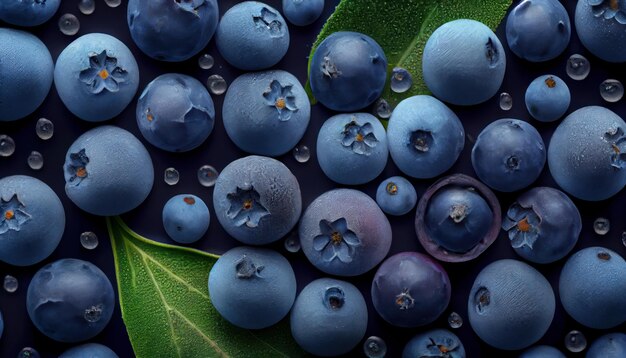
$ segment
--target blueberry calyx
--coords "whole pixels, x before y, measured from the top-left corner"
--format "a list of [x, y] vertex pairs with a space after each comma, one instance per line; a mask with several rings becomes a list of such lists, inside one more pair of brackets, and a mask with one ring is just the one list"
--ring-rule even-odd
[[89, 67], [81, 71], [79, 75], [79, 80], [87, 85], [88, 91], [94, 95], [102, 93], [105, 89], [110, 92], [114, 93], [119, 91], [120, 84], [125, 82], [128, 78], [128, 72], [118, 65], [118, 61], [116, 57], [108, 55], [105, 49], [100, 54], [92, 52], [88, 54], [89, 58]]
[[191, 13], [198, 17], [199, 17], [199, 10], [198, 10], [201, 6], [205, 5], [205, 0], [174, 0], [178, 7], [183, 10]]
[[496, 67], [498, 63], [499, 59], [499, 55], [497, 47], [494, 44], [494, 40], [490, 37], [485, 45], [486, 50], [486, 57], [489, 63], [489, 66], [492, 68]]
[[85, 309], [83, 317], [87, 322], [92, 323], [98, 322], [100, 320], [104, 306], [102, 304], [98, 304]]
[[326, 289], [324, 296], [324, 303], [327, 308], [333, 310], [337, 310], [342, 308], [345, 302], [345, 293], [341, 288], [337, 287], [330, 287]]
[[527, 208], [522, 206], [516, 202], [511, 206], [507, 212], [507, 217], [503, 220], [502, 229], [507, 232], [513, 248], [521, 248], [525, 246], [532, 250], [534, 244], [540, 235], [539, 225], [542, 220], [532, 207]]
[[490, 303], [490, 292], [487, 288], [483, 287], [480, 287], [477, 291], [474, 297], [475, 305], [476, 312], [479, 314], [483, 314], [487, 311], [486, 310]]
[[410, 139], [410, 146], [417, 151], [421, 153], [425, 153], [429, 151], [432, 145], [434, 140], [431, 132], [424, 130], [417, 130], [412, 133]]
[[323, 62], [321, 64], [321, 70], [322, 74], [327, 77], [333, 79], [331, 78], [336, 78], [340, 76], [342, 72], [338, 70], [335, 64], [331, 61], [330, 54], [329, 54], [323, 58]]
[[466, 218], [469, 211], [467, 206], [463, 204], [455, 204], [450, 207], [450, 211], [449, 216], [456, 224], [460, 223]]
[[395, 301], [397, 307], [401, 310], [407, 310], [413, 308], [415, 304], [415, 300], [411, 295], [408, 288], [404, 288], [401, 293], [396, 296]]
[[267, 105], [276, 109], [278, 113], [278, 117], [280, 122], [288, 121], [291, 117], [293, 113], [299, 111], [295, 103], [295, 97], [292, 91], [293, 85], [287, 85], [283, 86], [278, 80], [272, 80], [268, 89], [263, 94]]
[[610, 158], [611, 162], [611, 166], [617, 170], [624, 169], [626, 166], [626, 136], [623, 129], [619, 127], [615, 128], [611, 128], [605, 133], [604, 138], [611, 146], [612, 152]]
[[257, 28], [264, 28], [269, 30], [270, 36], [275, 38], [283, 36], [282, 31], [282, 25], [278, 18], [277, 14], [266, 7], [263, 7], [261, 10], [260, 15], [253, 15], [253, 20]]
[[26, 212], [26, 207], [19, 199], [16, 193], [7, 201], [0, 197], [0, 219], [0, 235], [5, 233], [10, 230], [19, 231], [23, 225], [31, 219], [31, 215]]
[[611, 259], [611, 255], [608, 252], [602, 251], [597, 254], [597, 256], [598, 258], [603, 261], [608, 261]]
[[86, 154], [84, 147], [78, 152], [74, 153], [70, 153], [69, 161], [66, 165], [66, 170], [69, 174], [68, 182], [76, 186], [80, 185], [82, 181], [88, 177], [87, 165], [89, 162], [89, 158]]
[[227, 213], [227, 217], [235, 221], [235, 225], [240, 227], [244, 225], [250, 228], [257, 228], [261, 219], [272, 214], [260, 203], [260, 194], [250, 185], [244, 185], [244, 188], [237, 186], [235, 193], [228, 193], [227, 198], [230, 202], [230, 206]]
[[356, 247], [361, 246], [361, 241], [353, 231], [349, 229], [345, 218], [340, 218], [332, 222], [322, 219], [319, 224], [321, 234], [317, 236], [313, 239], [313, 249], [321, 253], [322, 259], [327, 262], [332, 262], [335, 258], [344, 263], [348, 263], [352, 262]]
[[594, 16], [599, 18], [602, 17], [606, 20], [614, 19], [618, 23], [623, 25], [626, 24], [626, 10], [620, 4], [620, 0], [588, 0], [588, 4], [592, 6], [592, 12]]
[[429, 351], [428, 355], [423, 355], [419, 358], [426, 357], [434, 357], [447, 358], [451, 357], [451, 352], [456, 351], [459, 347], [459, 342], [448, 338], [444, 339], [445, 342], [438, 342], [430, 336], [429, 339], [430, 343], [426, 347]]
[[251, 258], [244, 254], [236, 263], [235, 267], [236, 271], [237, 278], [242, 279], [248, 279], [256, 277], [259, 278], [263, 278], [260, 274], [264, 267], [263, 265], [257, 265], [253, 262]]
[[355, 154], [369, 156], [371, 153], [373, 148], [375, 148], [379, 142], [374, 133], [374, 127], [369, 121], [362, 125], [358, 125], [355, 116], [352, 121], [345, 125], [344, 129], [342, 132], [343, 137], [342, 140], [342, 145], [345, 147], [351, 148]]

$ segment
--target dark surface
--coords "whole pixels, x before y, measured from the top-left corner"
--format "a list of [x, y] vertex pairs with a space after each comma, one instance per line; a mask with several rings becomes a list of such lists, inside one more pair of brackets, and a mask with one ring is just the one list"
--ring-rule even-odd
[[[97, 125], [78, 120], [64, 106], [53, 88], [45, 103], [32, 115], [20, 121], [0, 124], [0, 132], [12, 136], [18, 145], [13, 157], [0, 158], [0, 177], [17, 174], [31, 175], [43, 180], [52, 187], [63, 201], [67, 218], [65, 235], [58, 249], [46, 261], [25, 269], [0, 263], [0, 277], [9, 274], [16, 276], [21, 284], [18, 291], [12, 295], [0, 289], [0, 308], [5, 316], [5, 331], [0, 343], [0, 357], [15, 357], [23, 346], [35, 346], [45, 357], [56, 356], [72, 345], [55, 342], [39, 333], [32, 324], [26, 312], [25, 299], [28, 283], [36, 271], [47, 263], [66, 257], [80, 258], [92, 262], [101, 268], [115, 284], [113, 258], [103, 218], [87, 215], [70, 202], [64, 192], [62, 165], [67, 148], [80, 134]], [[508, 67], [502, 90], [511, 93], [514, 99], [513, 110], [506, 112], [499, 109], [497, 96], [482, 105], [466, 108], [452, 107], [462, 120], [468, 135], [466, 146], [458, 162], [447, 174], [460, 172], [475, 176], [470, 161], [472, 141], [487, 124], [499, 118], [510, 117], [531, 121], [522, 100], [526, 87], [537, 76], [548, 73], [558, 75], [567, 82], [572, 92], [572, 105], [568, 113], [585, 105], [604, 105], [626, 118], [624, 103], [605, 104], [598, 93], [599, 82], [609, 77], [624, 81], [623, 65], [610, 65], [593, 57], [583, 49], [574, 30], [571, 43], [564, 54], [555, 60], [541, 64], [531, 64], [514, 57], [505, 44]], [[152, 194], [140, 207], [123, 217], [129, 226], [141, 234], [155, 240], [172, 243], [161, 226], [161, 210], [166, 201], [175, 194], [190, 193], [203, 197], [212, 212], [212, 189], [200, 187], [196, 178], [196, 171], [201, 165], [210, 164], [221, 170], [232, 160], [245, 155], [227, 138], [220, 115], [223, 96], [213, 96], [218, 114], [215, 129], [209, 139], [199, 148], [189, 153], [179, 154], [166, 153], [150, 145], [141, 137], [135, 121], [135, 101], [119, 117], [106, 123], [117, 125], [131, 131], [146, 145], [154, 161], [156, 178]], [[155, 61], [142, 54], [132, 41], [126, 23], [126, 2], [114, 10], [98, 0], [94, 15], [86, 16], [79, 13], [76, 0], [64, 0], [57, 15], [48, 24], [28, 30], [41, 38], [49, 48], [55, 60], [65, 46], [80, 35], [92, 32], [104, 32], [115, 36], [128, 45], [135, 55], [140, 66], [141, 85], [137, 96], [152, 79], [166, 72], [183, 72], [204, 81], [211, 74], [220, 73], [230, 84], [241, 72], [229, 67], [219, 56], [212, 40], [205, 52], [215, 56], [216, 63], [213, 69], [204, 72], [197, 66], [196, 57], [186, 62], [174, 64]], [[480, 257], [470, 262], [458, 264], [444, 264], [452, 283], [452, 301], [443, 316], [430, 326], [416, 329], [396, 329], [381, 320], [371, 306], [369, 290], [374, 271], [350, 281], [360, 288], [368, 301], [370, 312], [368, 335], [379, 335], [389, 343], [389, 357], [399, 356], [405, 343], [415, 334], [431, 328], [447, 328], [447, 315], [455, 310], [466, 320], [463, 327], [454, 331], [462, 339], [469, 357], [517, 355], [494, 350], [480, 341], [467, 322], [467, 298], [474, 279], [481, 269], [494, 260], [505, 258], [520, 259], [513, 251], [503, 232], [495, 243]], [[626, 193], [622, 192], [611, 199], [598, 203], [575, 201], [582, 213], [583, 230], [575, 251], [587, 246], [602, 245], [626, 256], [626, 248], [621, 245], [621, 232], [626, 230], [625, 211]], [[275, 68], [287, 70], [305, 82], [307, 57], [312, 43], [323, 23], [323, 19], [306, 28], [290, 27], [292, 41], [289, 53]], [[318, 195], [337, 186], [324, 176], [313, 151], [311, 161], [299, 165], [290, 154], [280, 158], [300, 180], [305, 208]], [[590, 342], [596, 337], [610, 331], [626, 331], [626, 324], [607, 332], [584, 328], [568, 317], [559, 302], [553, 324], [539, 343], [554, 345], [566, 353], [562, 337], [571, 329], [581, 330]], [[414, 235], [414, 210], [405, 216], [389, 218], [393, 227], [394, 239], [390, 254], [406, 251], [424, 252]], [[105, 330], [91, 341], [106, 344], [123, 357], [132, 357], [132, 350], [117, 306], [113, 318]], [[220, 254], [239, 243], [226, 235], [212, 213], [211, 227], [206, 237], [193, 247]], [[289, 258], [298, 274], [298, 290], [323, 274], [312, 267], [302, 253], [288, 254], [279, 242], [273, 246]], [[565, 73], [565, 61], [572, 53], [582, 53], [592, 61], [592, 73], [586, 80], [579, 82], [569, 79]], [[311, 124], [302, 142], [314, 151], [317, 133], [322, 123], [331, 113], [318, 105], [313, 107]], [[57, 26], [58, 18], [67, 11], [76, 14], [82, 23], [78, 36], [69, 37], [61, 34]], [[39, 117], [47, 117], [55, 123], [55, 135], [50, 141], [43, 141], [35, 136], [35, 123]], [[79, 242], [79, 233], [89, 230], [97, 232], [101, 245], [94, 251], [83, 250]], [[549, 265], [533, 265], [543, 273], [557, 291], [559, 272], [565, 260]], [[384, 173], [372, 183], [357, 188], [374, 197], [378, 183], [387, 177], [401, 174], [390, 161]], [[31, 150], [38, 150], [44, 155], [45, 165], [41, 171], [33, 171], [26, 165], [26, 159]], [[608, 235], [600, 237], [593, 233], [592, 223], [600, 215], [611, 220], [612, 228]], [[170, 166], [176, 167], [181, 173], [180, 184], [168, 187], [163, 181], [163, 171]], [[532, 121], [547, 142], [557, 123], [547, 124]], [[536, 185], [556, 186], [546, 167]], [[419, 196], [436, 180], [413, 180]], [[499, 195], [503, 211], [515, 200], [516, 194]], [[573, 18], [576, 1], [562, 0]], [[221, 13], [238, 1], [220, 0]], [[330, 15], [335, 2], [328, 0], [323, 18]], [[505, 43], [504, 26], [498, 29], [498, 37]], [[268, 4], [280, 8], [278, 0], [266, 0]], [[356, 347], [353, 356], [362, 355], [361, 347]]]

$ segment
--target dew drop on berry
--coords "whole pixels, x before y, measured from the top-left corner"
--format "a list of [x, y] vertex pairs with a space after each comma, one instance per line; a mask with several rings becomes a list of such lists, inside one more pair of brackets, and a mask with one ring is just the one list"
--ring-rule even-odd
[[16, 277], [9, 275], [5, 275], [4, 280], [3, 287], [6, 292], [11, 293], [16, 292], [19, 284], [17, 278], [14, 278]]
[[500, 94], [499, 105], [502, 110], [507, 111], [511, 110], [513, 105], [513, 99], [511, 95], [508, 93], [504, 92]]
[[41, 170], [44, 164], [44, 160], [43, 156], [40, 152], [36, 151], [32, 151], [29, 155], [27, 159], [27, 163], [31, 169], [36, 170]]
[[365, 342], [363, 346], [364, 352], [367, 358], [382, 358], [386, 356], [387, 350], [387, 346], [385, 342], [382, 338], [375, 336], [370, 336]]
[[59, 18], [58, 25], [61, 32], [65, 35], [72, 36], [77, 34], [80, 28], [80, 23], [78, 19], [74, 14], [66, 13]]
[[579, 54], [574, 54], [568, 59], [566, 67], [566, 71], [569, 77], [573, 79], [578, 81], [583, 80], [589, 75], [590, 71], [590, 62], [583, 56]]
[[284, 244], [285, 248], [288, 252], [295, 253], [299, 251], [300, 251], [301, 247], [300, 241], [297, 233], [292, 233], [290, 236], [285, 239]]
[[180, 178], [179, 172], [175, 169], [175, 168], [171, 167], [165, 170], [164, 175], [164, 179], [165, 183], [172, 186], [177, 184], [179, 182]]
[[463, 324], [463, 320], [461, 316], [457, 313], [456, 312], [452, 312], [449, 316], [448, 319], [448, 323], [451, 328], [456, 329], [460, 328]]
[[293, 155], [296, 160], [300, 163], [305, 163], [309, 161], [310, 157], [310, 152], [309, 148], [305, 145], [299, 145], [293, 149]]
[[45, 118], [41, 118], [37, 121], [36, 128], [36, 133], [39, 138], [43, 140], [46, 140], [51, 139], [54, 133], [54, 126], [53, 122]]
[[90, 15], [94, 13], [95, 9], [95, 0], [79, 0], [78, 7], [80, 12], [85, 15]]
[[18, 358], [39, 358], [40, 356], [39, 352], [33, 348], [29, 347], [24, 347], [18, 354]]
[[214, 59], [211, 55], [207, 54], [202, 54], [198, 59], [198, 64], [201, 69], [206, 70], [211, 69], [214, 65]]
[[403, 68], [397, 67], [393, 69], [391, 76], [391, 91], [398, 93], [403, 93], [407, 91], [412, 87], [413, 83], [412, 77], [409, 71]]
[[375, 114], [379, 117], [383, 119], [387, 119], [391, 117], [392, 111], [391, 107], [389, 104], [386, 100], [381, 98], [376, 102], [375, 107]]
[[214, 186], [219, 175], [219, 172], [213, 167], [209, 165], [204, 165], [199, 168], [197, 174], [199, 183], [205, 187], [210, 187]]
[[600, 93], [603, 99], [608, 102], [612, 103], [620, 101], [623, 97], [624, 93], [624, 88], [623, 84], [619, 81], [614, 79], [607, 79], [600, 84]]
[[0, 135], [0, 157], [8, 157], [12, 155], [15, 151], [15, 143], [13, 139], [7, 135]]
[[600, 217], [595, 220], [593, 225], [594, 231], [596, 234], [601, 235], [605, 235], [609, 232], [610, 228], [610, 221], [606, 218]]
[[99, 242], [97, 235], [93, 232], [87, 231], [88, 232], [83, 232], [80, 236], [80, 240], [81, 244], [85, 249], [92, 250], [96, 248], [98, 246]]
[[105, 0], [105, 2], [109, 7], [113, 8], [117, 7], [121, 4], [121, 0]]
[[222, 76], [215, 74], [216, 75], [211, 75], [207, 80], [207, 86], [210, 92], [215, 95], [221, 95], [225, 93], [227, 89], [227, 84], [225, 80]]
[[587, 341], [584, 335], [580, 331], [574, 330], [568, 333], [565, 337], [565, 345], [567, 349], [571, 352], [576, 353], [581, 352], [585, 349], [587, 345]]

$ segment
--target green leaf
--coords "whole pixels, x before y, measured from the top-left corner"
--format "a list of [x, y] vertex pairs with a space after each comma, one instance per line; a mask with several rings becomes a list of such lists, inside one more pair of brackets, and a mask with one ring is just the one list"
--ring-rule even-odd
[[[416, 95], [430, 93], [423, 80], [421, 61], [424, 47], [431, 34], [442, 24], [460, 18], [473, 19], [484, 23], [495, 31], [506, 14], [508, 8], [511, 4], [512, 0], [342, 0], [323, 28], [312, 48], [309, 58], [309, 72], [313, 54], [321, 42], [332, 33], [339, 31], [354, 31], [366, 34], [376, 40], [384, 50], [388, 61], [388, 82], [382, 95], [393, 107], [403, 99]], [[414, 84], [410, 90], [401, 94], [391, 92], [389, 84], [391, 72], [395, 66], [407, 69], [412, 75]], [[310, 85], [307, 81], [307, 89], [311, 97]]]
[[237, 328], [223, 319], [211, 304], [208, 291], [208, 273], [219, 257], [196, 250], [154, 242], [140, 236], [127, 227], [118, 216], [107, 220], [115, 261], [120, 303], [123, 317], [135, 354], [138, 358], [169, 357], [295, 357], [304, 355], [290, 335], [288, 320], [284, 320], [276, 326], [263, 330], [253, 331]]

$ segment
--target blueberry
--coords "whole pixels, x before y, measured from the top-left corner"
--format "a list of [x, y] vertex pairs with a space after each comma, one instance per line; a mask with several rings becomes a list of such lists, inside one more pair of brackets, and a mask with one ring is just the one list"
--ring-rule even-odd
[[[49, 51], [45, 44], [32, 34], [14, 29], [0, 28], [0, 56], [3, 65], [2, 74], [2, 86], [0, 86], [0, 122], [17, 120], [27, 116], [34, 112], [43, 102], [50, 90], [53, 80], [54, 64]], [[6, 3], [2, 0], [1, 4]]]
[[95, 215], [106, 216], [118, 215], [132, 210], [141, 204], [151, 191], [154, 181], [154, 171], [150, 155], [141, 142], [129, 132], [118, 127], [110, 126], [101, 126], [87, 131], [74, 141], [67, 152], [64, 165], [65, 187], [66, 195], [81, 209]]
[[324, 0], [282, 0], [282, 6], [283, 12], [288, 21], [297, 26], [306, 26], [315, 22], [321, 15], [324, 9]]
[[504, 192], [513, 192], [527, 187], [539, 178], [546, 161], [546, 150], [542, 137], [533, 126], [526, 122], [514, 119], [500, 119], [486, 126], [478, 137], [472, 151], [472, 165], [479, 179], [493, 189]]
[[113, 313], [115, 302], [114, 292], [111, 283], [105, 274], [96, 266], [86, 261], [75, 259], [62, 259], [47, 265], [40, 269], [34, 276], [28, 287], [26, 304], [29, 315], [34, 325], [46, 336], [60, 342], [78, 342], [92, 338], [98, 334], [106, 327]]
[[626, 47], [617, 45], [626, 42], [626, 5], [623, 1], [607, 0], [579, 0], [576, 7], [575, 16], [575, 26], [578, 36], [584, 47], [594, 55], [608, 62], [620, 63], [626, 61]]
[[558, 0], [525, 0], [520, 3], [509, 13], [506, 24], [506, 37], [510, 48], [518, 57], [533, 62], [544, 62], [555, 58], [561, 54], [568, 46], [571, 34], [571, 24], [566, 10]]
[[58, 57], [54, 71], [54, 82], [58, 93], [65, 106], [75, 115], [84, 120], [94, 122], [104, 121], [117, 116], [127, 107], [137, 92], [139, 81], [139, 71], [137, 63], [132, 53], [125, 44], [110, 35], [99, 33], [92, 33], [80, 37], [68, 45]]
[[395, 176], [382, 181], [377, 188], [376, 201], [380, 208], [386, 213], [390, 215], [400, 216], [406, 214], [414, 208], [417, 202], [417, 193], [413, 185], [406, 179], [399, 176]]
[[451, 285], [446, 271], [437, 263], [427, 256], [416, 252], [404, 252], [392, 256], [384, 261], [375, 274], [371, 289], [372, 302], [379, 315], [390, 324], [401, 327], [416, 327], [428, 324], [436, 320], [448, 306], [451, 296]]
[[[1, 20], [13, 25], [29, 27], [41, 25], [51, 19], [59, 8], [61, 0], [7, 0], [0, 2], [0, 20]], [[4, 41], [0, 40], [0, 43], [6, 44]]]
[[223, 58], [230, 64], [238, 69], [250, 71], [266, 69], [275, 65], [284, 57], [288, 50], [290, 41], [289, 29], [284, 19], [278, 11], [269, 5], [255, 1], [244, 1], [230, 8], [221, 18], [216, 35], [216, 45]]
[[88, 343], [78, 346], [74, 347], [66, 351], [59, 356], [59, 358], [118, 358], [118, 355], [114, 351], [107, 347], [101, 344], [95, 343]]
[[296, 342], [307, 352], [318, 356], [335, 356], [347, 353], [357, 346], [365, 334], [367, 328], [368, 314], [366, 303], [360, 291], [353, 285], [347, 282], [328, 278], [322, 278], [311, 282], [300, 292], [294, 304], [290, 318], [292, 335]]
[[309, 124], [311, 109], [310, 103], [307, 95], [297, 78], [288, 72], [277, 70], [246, 74], [238, 77], [231, 85], [225, 97], [222, 112], [225, 129], [230, 139], [241, 149], [247, 152], [260, 155], [275, 156], [285, 154], [295, 147], [302, 138]]
[[533, 118], [542, 122], [550, 122], [555, 121], [562, 117], [569, 107], [571, 98], [570, 92], [566, 83], [558, 77], [553, 75], [544, 75], [535, 79], [529, 86], [525, 95], [525, 101], [527, 109]]
[[388, 153], [388, 143], [385, 129], [378, 119], [369, 113], [357, 113], [355, 114], [340, 114], [332, 117], [325, 121], [319, 132], [317, 140], [317, 155], [320, 166], [326, 176], [337, 183], [351, 185], [364, 184], [373, 180], [382, 173], [387, 163]]
[[128, 0], [127, 20], [132, 39], [143, 52], [149, 56], [158, 60], [175, 62], [187, 60], [198, 53], [206, 47], [216, 30], [219, 18], [218, 0]]
[[465, 19], [461, 19], [445, 23], [433, 32], [425, 45], [422, 63], [424, 80], [427, 86], [434, 96], [446, 102], [458, 105], [475, 105], [486, 101], [495, 95], [503, 82], [506, 65], [505, 53], [502, 44], [495, 34], [485, 25], [477, 21]]
[[168, 200], [163, 209], [162, 218], [164, 227], [168, 235], [175, 241], [179, 243], [188, 244], [193, 243], [201, 239], [208, 229], [210, 222], [210, 216], [208, 208], [202, 199], [194, 195], [188, 194], [177, 195]]
[[488, 344], [496, 348], [506, 350], [517, 350], [525, 348], [537, 342], [547, 331], [553, 319], [555, 311], [555, 297], [552, 288], [543, 275], [529, 265], [515, 260], [506, 259], [492, 262], [482, 270], [477, 277], [470, 292], [468, 303], [468, 315], [470, 324], [475, 333]]
[[234, 161], [224, 168], [216, 182], [213, 195], [214, 210], [221, 225], [234, 238], [246, 244], [255, 245], [262, 245], [277, 241], [291, 231], [297, 223], [301, 213], [302, 207], [301, 193], [297, 179], [285, 165], [275, 159], [257, 156], [249, 156]]
[[370, 105], [380, 97], [386, 81], [387, 73], [387, 61], [384, 51], [375, 40], [366, 35], [355, 32], [335, 32], [322, 41], [316, 50], [310, 63], [310, 71], [309, 78], [313, 95], [325, 106], [333, 110], [347, 112], [357, 111]]
[[538, 345], [540, 346], [535, 346], [524, 351], [518, 358], [566, 358], [566, 356], [558, 349], [551, 346], [543, 345]]
[[389, 251], [392, 239], [392, 233], [389, 221], [373, 199], [359, 191], [351, 189], [334, 189], [321, 195], [312, 202], [303, 214], [299, 227], [299, 235], [301, 246], [308, 260], [318, 269], [329, 274], [341, 276], [357, 276], [369, 271], [382, 261]]
[[195, 78], [180, 74], [164, 74], [153, 80], [144, 90], [138, 101], [136, 112], [136, 118], [138, 126], [145, 139], [158, 148], [172, 152], [182, 152], [191, 150], [202, 144], [212, 132], [215, 120], [215, 110], [213, 102], [205, 86]]
[[12, 265], [25, 266], [36, 264], [51, 255], [58, 245], [63, 235], [65, 227], [65, 215], [63, 206], [58, 196], [47, 184], [33, 177], [18, 175], [0, 179], [0, 260]]
[[606, 329], [615, 327], [626, 322], [626, 305], [624, 305], [624, 297], [626, 297], [626, 262], [620, 255], [613, 251], [602, 247], [589, 247], [577, 252], [568, 259], [561, 272], [559, 283], [559, 290], [561, 301], [567, 313], [579, 323], [587, 327], [598, 329]]
[[420, 95], [408, 98], [400, 102], [393, 112], [388, 125], [389, 150], [393, 161], [403, 173], [412, 177], [423, 179], [436, 177], [451, 168], [457, 160], [465, 144], [465, 135], [463, 127], [457, 115], [444, 104], [433, 97]]
[[586, 354], [586, 358], [621, 358], [626, 357], [626, 334], [622, 333], [611, 333], [600, 337], [593, 342]]
[[460, 339], [450, 331], [442, 329], [434, 329], [415, 335], [406, 345], [402, 354], [402, 358], [427, 357], [465, 358], [466, 355], [464, 347]]
[[500, 232], [501, 218], [500, 206], [498, 200], [491, 190], [475, 179], [461, 174], [456, 174], [442, 179], [433, 184], [424, 194], [418, 204], [415, 222], [415, 228], [419, 241], [428, 253], [439, 260], [449, 262], [464, 262], [476, 258], [494, 242]]
[[626, 151], [626, 124], [617, 114], [603, 107], [590, 106], [581, 108], [567, 116], [555, 130], [548, 148], [548, 165], [553, 178], [564, 191], [577, 198], [590, 201], [598, 201], [607, 199], [618, 193], [626, 183], [626, 162], [621, 151]]
[[523, 194], [510, 206], [502, 225], [503, 230], [507, 231], [512, 246], [516, 253], [525, 259], [537, 263], [551, 263], [565, 257], [573, 248], [578, 240], [582, 228], [581, 217], [576, 206], [567, 195], [556, 189], [545, 187], [534, 188]]
[[288, 314], [294, 302], [296, 295], [296, 277], [290, 264], [283, 256], [273, 250], [249, 247], [238, 247], [230, 250], [221, 256], [212, 268], [209, 274], [208, 287], [211, 301], [215, 308], [227, 321], [239, 327], [249, 329], [259, 329], [268, 327], [277, 323]]

